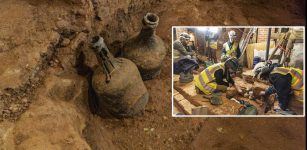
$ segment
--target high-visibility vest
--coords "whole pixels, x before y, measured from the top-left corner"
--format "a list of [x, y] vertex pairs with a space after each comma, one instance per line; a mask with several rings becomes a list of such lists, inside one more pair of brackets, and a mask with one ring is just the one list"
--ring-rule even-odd
[[213, 88], [208, 86], [207, 84], [215, 81], [215, 77], [214, 75], [217, 70], [222, 69], [223, 71], [225, 70], [224, 63], [217, 63], [219, 64], [215, 64], [211, 66], [210, 66], [201, 72], [199, 76], [196, 78], [194, 80], [196, 86], [202, 86], [198, 88], [203, 89], [208, 91], [211, 92], [213, 92], [216, 88], [217, 87]]
[[271, 74], [278, 73], [284, 75], [290, 74], [292, 78], [291, 84], [291, 88], [294, 90], [298, 90], [299, 91], [303, 90], [304, 86], [303, 85], [303, 72], [302, 70], [291, 67], [290, 68], [282, 67], [276, 67], [271, 73]]
[[211, 49], [215, 49], [216, 51], [217, 47], [217, 41], [213, 42], [211, 42], [210, 41], [209, 46]]
[[231, 57], [237, 57], [237, 52], [236, 51], [238, 47], [238, 43], [236, 42], [233, 43], [231, 49], [230, 47], [228, 43], [229, 42], [227, 42], [223, 44], [224, 49], [225, 47], [226, 52], [226, 56]]

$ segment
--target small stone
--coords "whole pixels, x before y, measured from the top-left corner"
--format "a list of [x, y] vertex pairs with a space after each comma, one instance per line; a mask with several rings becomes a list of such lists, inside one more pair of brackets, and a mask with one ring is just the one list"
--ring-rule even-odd
[[9, 93], [5, 93], [6, 96], [10, 97], [12, 95]]
[[61, 46], [64, 47], [69, 45], [70, 41], [68, 38], [64, 38], [62, 42], [61, 41]]
[[20, 109], [18, 104], [12, 104], [9, 108], [9, 110], [13, 113], [15, 113], [19, 111], [19, 109]]
[[160, 139], [160, 135], [158, 134], [157, 133], [156, 138]]
[[149, 131], [149, 128], [145, 128], [143, 129], [145, 132]]
[[1, 113], [4, 108], [4, 102], [0, 101], [0, 111]]
[[65, 139], [65, 141], [68, 145], [69, 144], [73, 143], [73, 138], [71, 137], [69, 137]]
[[85, 16], [86, 14], [86, 12], [82, 9], [80, 9], [74, 12], [74, 13], [79, 16]]
[[223, 133], [223, 128], [221, 127], [219, 127], [215, 129], [217, 130], [217, 131], [221, 133]]
[[9, 44], [7, 44], [4, 42], [0, 40], [0, 51], [6, 51], [10, 49], [8, 45]]
[[22, 98], [21, 102], [24, 104], [27, 104], [29, 102], [27, 98]]
[[167, 120], [168, 118], [165, 116], [163, 116], [163, 120]]
[[57, 22], [56, 23], [57, 28], [64, 29], [70, 26], [69, 22], [64, 20], [60, 20]]
[[11, 112], [10, 110], [6, 109], [3, 110], [3, 115], [8, 114], [12, 113]]
[[156, 129], [153, 128], [151, 128], [150, 131], [152, 132]]

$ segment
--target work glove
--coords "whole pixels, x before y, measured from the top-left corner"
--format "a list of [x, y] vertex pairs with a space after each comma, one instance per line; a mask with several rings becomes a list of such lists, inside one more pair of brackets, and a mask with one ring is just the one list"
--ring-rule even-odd
[[226, 92], [226, 91], [228, 87], [229, 86], [221, 85], [217, 85], [216, 91], [217, 89], [217, 91]]

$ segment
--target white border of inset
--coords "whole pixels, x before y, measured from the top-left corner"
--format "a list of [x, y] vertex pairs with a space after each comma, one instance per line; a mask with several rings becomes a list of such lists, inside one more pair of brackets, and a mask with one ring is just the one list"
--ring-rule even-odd
[[185, 117], [251, 117], [255, 118], [260, 117], [299, 117], [305, 117], [305, 110], [306, 106], [305, 99], [306, 93], [304, 88], [303, 103], [304, 107], [303, 108], [303, 115], [174, 115], [174, 92], [173, 73], [173, 44], [174, 40], [173, 29], [176, 28], [188, 28], [207, 27], [228, 28], [251, 28], [255, 27], [260, 28], [293, 28], [297, 27], [299, 28], [303, 28], [304, 32], [303, 33], [304, 40], [303, 38], [303, 54], [304, 52], [303, 60], [304, 58], [303, 65], [303, 82], [305, 87], [305, 49], [306, 51], [305, 42], [306, 39], [305, 34], [305, 26], [172, 26], [171, 32], [172, 32], [172, 75], [172, 109], [171, 114], [172, 112], [172, 117], [184, 118]]

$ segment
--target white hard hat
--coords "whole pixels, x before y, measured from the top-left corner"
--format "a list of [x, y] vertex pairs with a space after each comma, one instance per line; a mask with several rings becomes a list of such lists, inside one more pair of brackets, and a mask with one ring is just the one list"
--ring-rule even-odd
[[232, 30], [228, 32], [229, 37], [230, 36], [234, 36], [235, 37], [236, 36], [236, 32]]

